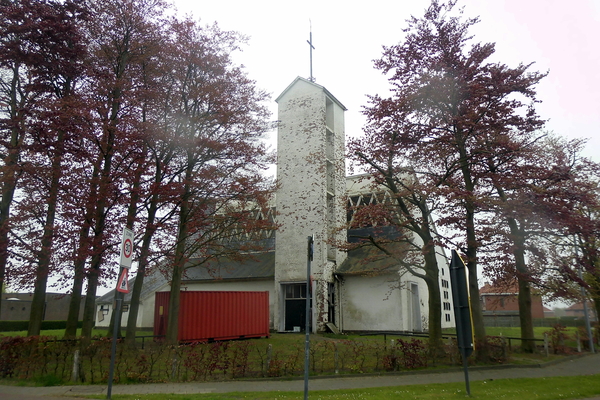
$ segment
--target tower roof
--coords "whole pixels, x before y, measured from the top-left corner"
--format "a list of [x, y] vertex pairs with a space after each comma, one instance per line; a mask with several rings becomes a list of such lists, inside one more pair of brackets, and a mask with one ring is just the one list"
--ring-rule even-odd
[[324, 87], [304, 78], [298, 76], [275, 100], [277, 102], [293, 87], [299, 82], [303, 82], [307, 84], [312, 85], [321, 90], [333, 101], [346, 112], [347, 108], [334, 96]]

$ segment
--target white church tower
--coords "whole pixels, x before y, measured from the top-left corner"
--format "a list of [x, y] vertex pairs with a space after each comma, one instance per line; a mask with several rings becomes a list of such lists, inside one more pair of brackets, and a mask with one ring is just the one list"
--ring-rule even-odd
[[277, 175], [279, 186], [276, 195], [277, 220], [281, 227], [276, 232], [274, 326], [277, 331], [305, 330], [305, 314], [307, 263], [307, 237], [314, 236], [314, 253], [311, 265], [311, 282], [313, 303], [311, 328], [314, 332], [328, 322], [335, 323], [336, 315], [336, 301], [333, 271], [344, 259], [346, 254], [336, 249], [333, 243], [345, 239], [346, 231], [341, 228], [346, 218], [344, 203], [345, 188], [344, 135], [344, 113], [346, 109], [326, 88], [298, 76], [276, 100], [278, 104], [278, 144]]

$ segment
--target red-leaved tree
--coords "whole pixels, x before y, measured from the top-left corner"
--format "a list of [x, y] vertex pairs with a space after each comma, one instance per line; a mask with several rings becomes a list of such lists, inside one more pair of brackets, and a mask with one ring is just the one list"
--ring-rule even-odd
[[404, 38], [399, 44], [385, 48], [382, 58], [376, 61], [376, 67], [389, 76], [392, 92], [389, 98], [372, 96], [367, 111], [370, 117], [381, 129], [378, 134], [394, 134], [385, 130], [396, 117], [405, 119], [404, 126], [410, 126], [399, 137], [403, 144], [397, 148], [402, 154], [389, 153], [394, 156], [408, 158], [420, 181], [427, 186], [443, 189], [446, 206], [441, 223], [463, 233], [463, 239], [460, 245], [466, 257], [474, 331], [478, 357], [486, 358], [485, 332], [478, 288], [478, 253], [481, 243], [476, 230], [480, 199], [488, 189], [483, 182], [489, 173], [488, 162], [490, 154], [494, 154], [494, 145], [501, 144], [508, 135], [528, 134], [539, 128], [542, 123], [532, 106], [535, 101], [535, 86], [545, 75], [528, 71], [529, 65], [520, 65], [514, 68], [488, 61], [494, 50], [494, 44], [473, 43], [468, 29], [479, 19], [463, 19], [461, 11], [453, 16], [455, 1], [444, 3], [434, 0], [421, 18], [413, 17], [409, 19]]

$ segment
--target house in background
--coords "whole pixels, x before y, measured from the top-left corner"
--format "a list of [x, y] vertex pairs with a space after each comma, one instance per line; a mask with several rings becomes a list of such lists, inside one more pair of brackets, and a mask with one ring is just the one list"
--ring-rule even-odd
[[[585, 318], [585, 314], [584, 309], [583, 302], [579, 302], [570, 306], [565, 309], [565, 317], [575, 317], [583, 319]], [[588, 301], [586, 305], [588, 313], [589, 319], [592, 322], [598, 321], [598, 317], [596, 314], [595, 309], [592, 303]]]
[[544, 318], [553, 318], [557, 317], [556, 313], [554, 309], [550, 309], [544, 306], [543, 308], [544, 314]]
[[[480, 299], [482, 306], [482, 310], [485, 324], [489, 326], [519, 326], [518, 287], [515, 285], [508, 287], [504, 286], [500, 287], [487, 284], [480, 288]], [[541, 295], [533, 294], [531, 299], [532, 303], [532, 318], [545, 318], [545, 313]]]
[[[347, 198], [356, 206], [382, 200], [383, 196], [374, 196], [366, 178], [345, 176], [345, 159], [344, 106], [325, 88], [311, 81], [297, 77], [276, 100], [279, 108], [278, 126], [277, 176], [279, 184], [274, 200], [278, 230], [274, 232], [264, 252], [254, 254], [245, 262], [217, 259], [206, 265], [190, 268], [184, 274], [181, 291], [248, 291], [269, 293], [270, 330], [281, 332], [305, 330], [305, 307], [307, 291], [313, 292], [312, 318], [309, 327], [314, 331], [322, 331], [332, 326], [341, 331], [427, 331], [428, 311], [427, 287], [424, 281], [403, 271], [393, 259], [365, 253], [364, 247], [345, 253], [332, 244], [345, 241], [349, 233], [339, 229], [349, 218], [346, 206]], [[155, 323], [155, 293], [170, 291], [169, 280], [157, 270], [145, 279], [138, 321], [138, 327], [151, 328]], [[442, 248], [438, 248], [438, 261], [440, 268], [440, 286], [444, 303], [442, 320], [444, 327], [454, 327], [454, 315], [450, 299], [449, 266]], [[97, 301], [97, 326], [108, 326], [114, 294], [113, 290]], [[307, 239], [311, 235], [314, 239], [311, 279], [307, 282]], [[127, 311], [122, 320], [125, 326], [127, 319]], [[124, 305], [131, 299], [127, 294]]]

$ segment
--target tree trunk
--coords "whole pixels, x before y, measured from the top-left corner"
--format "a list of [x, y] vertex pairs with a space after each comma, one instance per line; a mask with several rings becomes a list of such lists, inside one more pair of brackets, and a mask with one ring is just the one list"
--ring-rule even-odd
[[443, 347], [442, 332], [442, 302], [439, 284], [439, 268], [436, 257], [434, 245], [429, 244], [425, 256], [425, 267], [426, 277], [425, 281], [428, 288], [428, 304], [429, 320], [429, 351], [434, 356], [443, 355], [444, 351]]
[[166, 336], [166, 343], [169, 344], [174, 345], [178, 343], [178, 333], [179, 311], [180, 295], [181, 281], [184, 263], [184, 256], [181, 248], [185, 247], [185, 243], [178, 243], [176, 253], [175, 260], [173, 268], [169, 302]]
[[88, 284], [84, 306], [82, 328], [81, 333], [82, 347], [84, 348], [91, 343], [92, 332], [95, 322], [95, 315], [96, 309], [95, 304], [97, 289], [99, 274], [99, 268], [91, 268], [88, 274]]
[[73, 284], [71, 292], [71, 296], [65, 330], [64, 337], [66, 339], [75, 339], [77, 332], [79, 319], [84, 277], [85, 279], [85, 274], [83, 270], [83, 263], [75, 262], [74, 273]]
[[[13, 126], [11, 130], [10, 147], [6, 149], [6, 153], [3, 162], [2, 174], [1, 178], [2, 186], [1, 185], [2, 192], [0, 200], [0, 290], [4, 288], [6, 273], [6, 268], [8, 261], [8, 243], [10, 228], [9, 224], [11, 207], [20, 173], [19, 159], [21, 147], [25, 136], [25, 130], [23, 125], [26, 120], [24, 113], [27, 95], [19, 96], [25, 90], [21, 87], [20, 72], [20, 66], [17, 62], [12, 68], [12, 74], [9, 92], [10, 94], [10, 101], [8, 105], [10, 112], [9, 118]], [[2, 301], [0, 295], [0, 306]]]
[[[95, 206], [95, 219], [94, 236], [92, 250], [93, 254], [88, 274], [88, 284], [84, 308], [82, 331], [82, 338], [90, 339], [95, 322], [95, 303], [101, 264], [103, 259], [105, 230], [106, 222], [106, 207], [112, 162], [114, 135], [110, 126], [107, 130], [106, 149], [100, 156], [103, 160], [102, 172], [98, 184], [98, 193], [97, 202]], [[94, 180], [92, 180], [92, 185], [94, 184]]]
[[181, 198], [181, 202], [179, 220], [179, 227], [177, 239], [171, 283], [166, 336], [166, 342], [173, 345], [178, 343], [178, 331], [179, 311], [180, 293], [181, 281], [186, 260], [186, 247], [188, 236], [190, 212], [189, 207], [189, 203], [191, 195], [191, 191], [190, 187], [193, 169], [193, 155], [188, 150], [188, 164], [186, 172], [184, 188]]
[[55, 218], [57, 206], [60, 181], [62, 174], [61, 168], [64, 137], [65, 135], [64, 131], [59, 131], [56, 140], [55, 146], [56, 148], [55, 153], [52, 157], [52, 162], [51, 166], [52, 176], [49, 189], [46, 220], [41, 243], [41, 247], [38, 257], [38, 266], [36, 270], [36, 279], [34, 293], [32, 301], [28, 331], [28, 336], [39, 335], [41, 330], [41, 324], [44, 317], [47, 283], [50, 270], [50, 263], [53, 245], [55, 225]]
[[521, 348], [523, 352], [533, 353], [535, 349], [535, 343], [533, 339], [535, 338], [532, 315], [532, 307], [530, 283], [525, 279], [519, 279], [518, 284], [519, 290], [518, 297], [519, 315], [521, 331]]
[[178, 237], [172, 274], [169, 303], [166, 336], [166, 342], [173, 345], [178, 343], [178, 332], [179, 310], [181, 280], [185, 263], [185, 252], [187, 233], [187, 207], [182, 206], [181, 214], [185, 216], [180, 218], [180, 227]]
[[[8, 235], [10, 230], [9, 223], [10, 210], [16, 186], [16, 178], [10, 177], [8, 172], [3, 179], [2, 186], [2, 197], [0, 203], [0, 288], [4, 288], [7, 260], [8, 262]], [[0, 295], [0, 306], [2, 300]], [[10, 167], [5, 168], [10, 170]]]
[[150, 248], [151, 241], [155, 231], [154, 222], [157, 209], [158, 196], [154, 195], [151, 202], [147, 220], [146, 223], [146, 227], [141, 249], [140, 250], [140, 258], [138, 264], [138, 268], [131, 295], [130, 307], [128, 316], [125, 342], [129, 345], [133, 345], [135, 341], [137, 319], [139, 311], [140, 299], [144, 281]]
[[467, 249], [466, 253], [467, 259], [468, 280], [470, 305], [474, 336], [475, 356], [479, 361], [487, 361], [489, 357], [489, 350], [487, 347], [487, 339], [479, 293], [477, 265], [477, 249], [478, 247], [475, 234], [474, 221], [474, 207], [471, 203], [471, 201], [467, 201]]
[[475, 183], [473, 179], [471, 168], [464, 141], [464, 133], [459, 130], [455, 132], [460, 157], [459, 162], [467, 195], [464, 200], [466, 236], [467, 246], [466, 253], [467, 259], [468, 281], [472, 322], [473, 326], [475, 353], [477, 360], [485, 362], [489, 359], [489, 351], [487, 347], [487, 338], [480, 299], [478, 282], [477, 259], [477, 251], [479, 246], [476, 235], [475, 224], [475, 217], [476, 209], [474, 197], [475, 195]]
[[[67, 339], [74, 339], [77, 333], [83, 287], [83, 283], [86, 277], [85, 268], [85, 262], [87, 258], [88, 238], [90, 227], [90, 217], [92, 212], [91, 201], [88, 200], [88, 204], [86, 208], [86, 214], [83, 225], [80, 230], [79, 235], [79, 243], [77, 253], [74, 262], [74, 272], [72, 292], [64, 337]], [[93, 198], [93, 193], [90, 197]]]
[[515, 265], [517, 272], [518, 285], [519, 291], [518, 296], [519, 316], [521, 332], [521, 347], [522, 351], [532, 353], [535, 348], [535, 344], [534, 340], [535, 336], [533, 324], [532, 311], [531, 289], [529, 279], [529, 271], [526, 264], [524, 250], [525, 242], [523, 234], [519, 228], [516, 220], [510, 217], [508, 221], [511, 232], [512, 239], [515, 247], [513, 252], [515, 259]]

